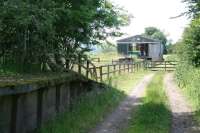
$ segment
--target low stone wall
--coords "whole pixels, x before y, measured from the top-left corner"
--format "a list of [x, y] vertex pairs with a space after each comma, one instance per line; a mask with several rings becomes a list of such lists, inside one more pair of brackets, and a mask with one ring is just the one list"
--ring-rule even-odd
[[56, 115], [69, 109], [70, 109], [70, 106], [73, 102], [81, 93], [85, 93], [91, 89], [93, 85], [92, 81], [83, 78], [75, 74], [72, 76], [76, 78], [71, 78], [68, 75], [65, 80], [59, 81], [59, 79], [54, 80], [43, 83], [39, 82], [28, 84], [19, 85], [13, 86], [7, 86], [0, 88], [0, 133], [27, 133], [31, 132], [35, 129], [40, 127], [43, 124], [49, 120], [53, 119]]

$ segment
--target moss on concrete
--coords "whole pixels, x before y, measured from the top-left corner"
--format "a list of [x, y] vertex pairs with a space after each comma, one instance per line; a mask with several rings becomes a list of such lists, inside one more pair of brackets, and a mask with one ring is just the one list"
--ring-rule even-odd
[[47, 73], [31, 75], [25, 75], [7, 76], [0, 76], [0, 89], [2, 89], [6, 87], [14, 87], [23, 85], [34, 84], [41, 86], [50, 85], [60, 84], [65, 82], [69, 82], [75, 80], [86, 80], [86, 78], [85, 77], [78, 74], [70, 71], [71, 72], [63, 73]]

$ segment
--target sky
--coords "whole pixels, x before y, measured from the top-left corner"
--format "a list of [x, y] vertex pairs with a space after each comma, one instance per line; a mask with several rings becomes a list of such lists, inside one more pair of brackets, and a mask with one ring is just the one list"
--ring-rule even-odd
[[128, 11], [129, 14], [133, 15], [133, 17], [130, 25], [121, 29], [121, 31], [127, 33], [121, 38], [129, 36], [143, 33], [145, 27], [153, 26], [158, 28], [162, 30], [168, 37], [168, 39], [172, 39], [174, 43], [175, 42], [182, 38], [181, 37], [185, 27], [189, 24], [189, 20], [188, 18], [184, 16], [174, 19], [170, 19], [170, 17], [174, 17], [177, 16], [186, 11], [186, 5], [181, 2], [183, 0], [111, 0], [115, 3], [114, 4], [124, 8], [124, 9]]

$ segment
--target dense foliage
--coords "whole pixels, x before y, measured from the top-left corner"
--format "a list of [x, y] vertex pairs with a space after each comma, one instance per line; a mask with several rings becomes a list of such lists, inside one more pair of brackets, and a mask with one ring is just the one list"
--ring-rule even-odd
[[151, 37], [149, 38], [155, 39], [161, 41], [162, 45], [163, 43], [164, 49], [164, 53], [167, 53], [166, 45], [167, 43], [167, 37], [166, 36], [162, 31], [155, 27], [149, 27], [145, 28], [144, 36]]
[[179, 49], [179, 53], [181, 58], [182, 58], [182, 60], [186, 61], [191, 64], [198, 67], [200, 66], [200, 42], [199, 44], [200, 40], [200, 26], [199, 28], [200, 23], [200, 19], [198, 18], [193, 20], [188, 28], [186, 28], [185, 33], [184, 32], [182, 43]]
[[193, 18], [199, 17], [200, 11], [200, 0], [183, 0], [183, 2], [187, 4], [188, 8], [188, 12], [187, 10], [186, 14]]
[[189, 14], [192, 19], [191, 23], [190, 24], [185, 30], [183, 35], [183, 39], [178, 42], [176, 48], [178, 56], [181, 62], [180, 62], [178, 67], [176, 71], [176, 78], [179, 85], [183, 90], [188, 98], [193, 104], [196, 109], [199, 109], [200, 103], [200, 90], [199, 92], [200, 84], [199, 80], [200, 74], [200, 25], [200, 15], [199, 17], [200, 9], [200, 1], [198, 0], [185, 0], [185, 1], [188, 5], [189, 9], [187, 13]]
[[176, 49], [179, 56], [182, 62], [186, 62], [188, 64], [193, 66], [198, 67], [200, 66], [200, 29], [200, 15], [199, 17], [200, 9], [200, 1], [198, 0], [184, 0], [185, 4], [186, 2], [188, 6], [188, 12], [187, 12], [192, 18], [190, 25], [186, 28], [183, 35], [183, 39], [178, 42], [177, 49]]
[[122, 34], [119, 31], [119, 27], [128, 24], [129, 18], [124, 10], [115, 6], [108, 1], [100, 0], [80, 0], [76, 1], [72, 0], [31, 0], [27, 1], [23, 0], [5, 0], [0, 2], [0, 56], [2, 67], [14, 66], [15, 70], [23, 72], [30, 71], [32, 67], [35, 71], [43, 71], [47, 70], [54, 71], [62, 71], [64, 67], [68, 67], [70, 62], [79, 55], [83, 55], [91, 45], [95, 45], [105, 41], [108, 36], [118, 36]]
[[167, 38], [165, 34], [160, 30], [155, 27], [147, 27], [146, 29], [145, 27], [145, 31], [144, 35], [148, 36], [154, 39], [160, 40], [162, 43], [163, 44], [165, 45], [167, 42]]

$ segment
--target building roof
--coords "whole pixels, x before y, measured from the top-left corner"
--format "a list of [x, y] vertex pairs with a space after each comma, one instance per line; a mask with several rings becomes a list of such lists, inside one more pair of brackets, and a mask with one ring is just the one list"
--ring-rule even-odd
[[160, 41], [158, 40], [153, 39], [145, 37], [141, 35], [136, 35], [134, 36], [133, 36], [119, 40], [118, 39], [117, 43], [160, 43]]

